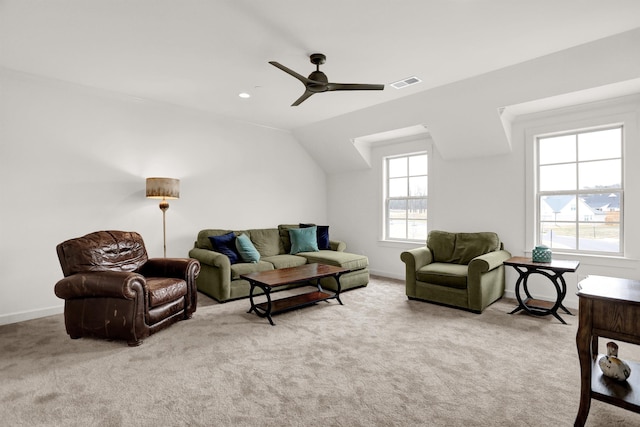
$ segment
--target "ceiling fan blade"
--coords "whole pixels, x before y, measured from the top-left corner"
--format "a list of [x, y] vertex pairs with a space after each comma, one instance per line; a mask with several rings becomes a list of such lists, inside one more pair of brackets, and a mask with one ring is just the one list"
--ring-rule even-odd
[[269, 61], [270, 64], [280, 69], [285, 72], [301, 81], [303, 84], [307, 85], [310, 81], [307, 77], [303, 76], [298, 73], [279, 63], [275, 61]]
[[314, 92], [307, 90], [306, 89], [302, 96], [301, 96], [290, 106], [297, 106], [314, 94]]
[[327, 83], [327, 90], [330, 91], [356, 90], [384, 90], [384, 84], [355, 84], [333, 83]]

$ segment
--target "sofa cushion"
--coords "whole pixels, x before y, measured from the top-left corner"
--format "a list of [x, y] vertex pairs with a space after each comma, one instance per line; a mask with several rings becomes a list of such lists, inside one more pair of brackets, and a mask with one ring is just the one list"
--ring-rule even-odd
[[283, 245], [283, 253], [289, 254], [291, 249], [291, 243], [289, 231], [291, 229], [296, 229], [300, 228], [298, 224], [283, 224], [278, 226], [281, 241]]
[[212, 244], [209, 238], [211, 236], [218, 236], [222, 235], [227, 234], [233, 230], [219, 229], [204, 229], [199, 232], [195, 243], [195, 247], [204, 249], [213, 250]]
[[467, 264], [474, 258], [481, 255], [498, 250], [500, 246], [500, 241], [497, 234], [493, 232], [477, 232], [475, 233], [457, 233], [454, 255], [454, 259], [460, 264]]
[[317, 227], [317, 245], [319, 250], [327, 249], [331, 249], [330, 245], [329, 230], [329, 226], [323, 226], [312, 224], [303, 224], [299, 224], [300, 228], [307, 228], [315, 226]]
[[187, 293], [187, 285], [186, 280], [174, 278], [163, 278], [149, 277], [145, 279], [149, 293], [149, 307], [154, 308], [173, 301], [185, 296]]
[[300, 252], [313, 252], [318, 251], [317, 238], [317, 226], [313, 226], [308, 228], [291, 229], [289, 231], [291, 242], [291, 247], [290, 254], [294, 255]]
[[254, 246], [251, 240], [248, 235], [243, 233], [236, 237], [235, 243], [237, 251], [244, 262], [257, 263], [260, 259], [260, 254]]
[[261, 260], [256, 263], [238, 263], [231, 265], [231, 275], [232, 280], [240, 279], [240, 275], [256, 272], [273, 270], [274, 268], [273, 264]]
[[268, 257], [263, 257], [262, 260], [268, 262], [272, 263], [276, 269], [284, 268], [295, 267], [303, 265], [307, 263], [307, 258], [296, 255], [282, 254]]
[[255, 247], [262, 257], [272, 256], [285, 253], [283, 245], [280, 236], [279, 230], [275, 228], [270, 228], [266, 229], [252, 229], [247, 231]]
[[209, 236], [209, 240], [210, 240], [214, 251], [221, 253], [225, 255], [229, 258], [231, 264], [234, 264], [240, 261], [240, 256], [236, 248], [235, 243], [236, 235], [232, 232], [219, 236]]
[[327, 264], [342, 267], [351, 270], [356, 270], [363, 269], [368, 267], [368, 259], [366, 256], [357, 254], [327, 250], [321, 250], [317, 252], [302, 252], [297, 255], [307, 258], [308, 263], [316, 263]]
[[416, 273], [416, 280], [423, 282], [460, 289], [466, 289], [467, 285], [467, 278], [468, 266], [466, 265], [451, 263], [431, 263], [419, 269]]

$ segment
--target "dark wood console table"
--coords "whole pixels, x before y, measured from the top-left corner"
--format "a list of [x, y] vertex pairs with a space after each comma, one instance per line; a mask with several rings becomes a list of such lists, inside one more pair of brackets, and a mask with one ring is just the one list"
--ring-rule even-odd
[[[513, 266], [519, 275], [515, 287], [515, 294], [519, 304], [510, 314], [523, 310], [533, 315], [542, 316], [550, 314], [557, 318], [561, 323], [567, 324], [557, 313], [558, 309], [562, 309], [566, 314], [572, 314], [562, 303], [566, 295], [566, 283], [562, 275], [567, 272], [575, 272], [579, 265], [579, 261], [559, 260], [553, 260], [547, 263], [539, 262], [534, 262], [531, 258], [523, 257], [513, 257], [503, 262], [504, 265]], [[535, 273], [543, 275], [551, 281], [556, 291], [556, 301], [547, 301], [533, 298], [528, 288], [528, 279], [530, 275]], [[524, 298], [521, 294], [523, 290], [526, 298]]]
[[629, 410], [640, 413], [640, 364], [624, 360], [631, 366], [631, 376], [624, 382], [617, 381], [603, 375], [599, 367], [598, 338], [602, 337], [640, 345], [640, 281], [599, 276], [590, 276], [579, 283], [579, 324], [576, 341], [581, 371], [581, 389], [579, 410], [574, 425], [581, 427], [585, 425], [592, 398]]

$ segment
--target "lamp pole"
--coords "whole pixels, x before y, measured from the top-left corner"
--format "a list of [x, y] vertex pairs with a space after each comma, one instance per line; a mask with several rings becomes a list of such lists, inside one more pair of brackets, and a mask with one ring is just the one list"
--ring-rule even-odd
[[162, 211], [163, 219], [163, 250], [164, 258], [166, 258], [166, 211], [169, 207], [169, 203], [167, 202], [165, 198], [163, 198], [159, 205], [159, 207]]
[[163, 254], [166, 259], [166, 211], [169, 207], [169, 202], [165, 199], [175, 199], [179, 198], [179, 180], [172, 178], [151, 177], [146, 179], [146, 197], [149, 198], [161, 199], [159, 206], [162, 212], [163, 218]]

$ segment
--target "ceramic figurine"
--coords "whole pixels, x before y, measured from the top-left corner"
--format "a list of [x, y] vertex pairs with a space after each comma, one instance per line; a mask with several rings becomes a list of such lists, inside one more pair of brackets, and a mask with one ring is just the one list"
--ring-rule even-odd
[[607, 345], [607, 355], [603, 356], [599, 361], [599, 365], [604, 375], [619, 381], [625, 381], [630, 375], [631, 369], [627, 363], [617, 357], [618, 353], [618, 345], [613, 342], [609, 342]]

